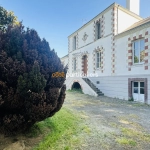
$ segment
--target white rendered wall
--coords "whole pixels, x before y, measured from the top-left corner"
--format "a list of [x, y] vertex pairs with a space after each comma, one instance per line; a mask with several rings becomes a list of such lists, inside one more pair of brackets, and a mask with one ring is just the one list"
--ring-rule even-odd
[[[147, 85], [148, 83], [148, 103], [150, 104], [150, 76], [148, 75], [139, 75], [133, 76], [130, 75], [126, 76], [109, 76], [101, 77], [89, 78], [104, 94], [104, 95], [109, 97], [122, 99], [126, 100], [130, 99], [128, 97], [128, 78], [147, 78], [148, 82]], [[95, 83], [98, 81], [101, 83], [99, 84]]]
[[120, 9], [118, 9], [118, 34], [122, 32], [135, 23], [139, 21], [141, 20], [134, 17]]
[[77, 78], [72, 77], [68, 77], [66, 81], [65, 82], [67, 89], [68, 91], [70, 89], [71, 91], [72, 87], [72, 86], [74, 82], [78, 82], [80, 85], [84, 94], [92, 95], [93, 96], [97, 96], [97, 92], [96, 94], [95, 91], [93, 91], [89, 85], [81, 78], [75, 77]]
[[[95, 23], [91, 22], [88, 26], [86, 26], [81, 30], [78, 32], [78, 48], [80, 48], [92, 42], [93, 42], [94, 38], [93, 31], [93, 24]], [[86, 32], [87, 36], [87, 38], [84, 42], [83, 37]]]
[[111, 32], [112, 34], [111, 28], [112, 30], [112, 24], [111, 23], [112, 19], [111, 21], [112, 17], [112, 16], [111, 12], [112, 14], [112, 9], [110, 10], [106, 13], [104, 15], [105, 24], [104, 31], [104, 36], [106, 36], [110, 34]]
[[68, 65], [68, 56], [64, 56], [66, 57], [61, 58], [61, 62], [65, 65], [64, 66]]
[[[69, 69], [68, 71], [69, 73], [82, 72], [82, 57], [84, 54], [85, 53], [88, 57], [88, 72], [89, 74], [94, 72], [98, 74], [99, 75], [109, 75], [111, 74], [111, 70], [110, 66], [111, 62], [111, 44], [112, 38], [111, 40], [112, 34], [112, 23], [111, 25], [112, 19], [112, 9], [110, 9], [104, 14], [103, 15], [103, 20], [105, 27], [104, 25], [103, 32], [103, 37], [95, 41], [94, 40], [94, 21], [95, 21], [100, 18], [101, 20], [102, 18], [102, 16], [101, 15], [97, 16], [93, 22], [91, 22], [76, 33], [75, 33], [71, 36], [70, 36], [68, 40], [69, 40]], [[93, 51], [98, 48], [96, 47], [103, 47], [104, 51], [104, 71], [102, 74], [100, 69], [96, 69], [95, 65], [94, 67], [93, 64]], [[73, 50], [73, 40], [74, 35], [77, 35], [78, 39], [78, 48], [77, 50]], [[73, 69], [73, 58], [76, 58], [77, 60], [77, 69], [75, 72]], [[87, 38], [84, 42], [83, 37], [85, 33], [89, 36]], [[95, 66], [95, 70], [94, 68]], [[95, 61], [96, 63], [96, 60]]]
[[[115, 41], [116, 49], [115, 47], [116, 54], [115, 52], [116, 58], [116, 64], [115, 62], [116, 68], [115, 73], [117, 76], [120, 75], [140, 75], [141, 73], [144, 74], [150, 74], [150, 42], [145, 42], [145, 46], [148, 46], [148, 49], [146, 50], [148, 53], [148, 57], [146, 58], [145, 56], [145, 59], [148, 59], [148, 70], [145, 70], [145, 63], [141, 64], [134, 64], [134, 62], [131, 66], [131, 70], [129, 72], [128, 67], [128, 56], [129, 58], [128, 49], [128, 38], [138, 37], [139, 39], [139, 35], [143, 35], [141, 36], [145, 38], [148, 38], [148, 41], [150, 41], [150, 28], [149, 26], [148, 28], [140, 29], [136, 31], [133, 33], [129, 33], [128, 35], [121, 37], [117, 37]], [[149, 33], [148, 35], [145, 35], [145, 32], [148, 31]], [[132, 46], [130, 49], [132, 50]]]

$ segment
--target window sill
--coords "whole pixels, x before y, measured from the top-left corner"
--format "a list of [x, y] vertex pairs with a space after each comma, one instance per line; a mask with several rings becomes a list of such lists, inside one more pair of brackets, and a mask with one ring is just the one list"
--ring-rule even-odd
[[95, 71], [98, 71], [102, 69], [101, 66], [100, 68], [96, 68]]
[[145, 62], [141, 63], [131, 65], [131, 67], [139, 67], [144, 65], [144, 63]]

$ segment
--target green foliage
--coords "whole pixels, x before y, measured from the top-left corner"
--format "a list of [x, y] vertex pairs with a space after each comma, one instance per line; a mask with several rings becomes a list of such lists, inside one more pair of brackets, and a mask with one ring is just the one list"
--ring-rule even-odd
[[21, 96], [25, 96], [26, 94], [26, 93], [30, 92], [41, 93], [44, 89], [44, 88], [46, 85], [46, 81], [43, 75], [41, 75], [39, 66], [40, 65], [36, 64], [34, 66], [33, 64], [32, 70], [28, 73], [24, 73], [22, 77], [22, 75], [19, 76], [18, 81], [18, 87], [17, 89]]
[[28, 28], [25, 30], [21, 22], [19, 26], [15, 26], [8, 22], [10, 21], [14, 22], [15, 18], [10, 20], [7, 18], [9, 13], [2, 8], [1, 9], [1, 14], [4, 18], [1, 24], [7, 26], [5, 29], [0, 31], [0, 128], [2, 128], [2, 131], [12, 132], [16, 132], [19, 130], [23, 131], [27, 129], [37, 122], [49, 117], [53, 116], [62, 106], [65, 98], [65, 94], [66, 86], [64, 85], [65, 77], [51, 78], [52, 74], [56, 72], [64, 72], [65, 75], [68, 69], [62, 65], [60, 60], [55, 51], [50, 49], [49, 44], [45, 39], [41, 39], [36, 31]]
[[127, 100], [129, 101], [134, 101], [134, 98], [132, 97]]
[[1, 6], [0, 7], [0, 30], [4, 30], [6, 26], [7, 27], [9, 24], [18, 25], [19, 25], [19, 21], [18, 23], [17, 18], [11, 10], [10, 12], [6, 10]]
[[[79, 117], [71, 112], [71, 111], [65, 108], [63, 108], [62, 110], [53, 117], [51, 118], [49, 118], [43, 121], [38, 123], [38, 125], [40, 128], [40, 130], [43, 130], [45, 128], [49, 128], [50, 130], [50, 132], [37, 147], [34, 148], [34, 150], [48, 150], [46, 149], [57, 150], [61, 149], [64, 150], [69, 150], [74, 148], [72, 147], [77, 147], [81, 141], [81, 139], [75, 137], [76, 134], [81, 132], [83, 126], [79, 127], [78, 124], [80, 121]], [[73, 136], [74, 134], [74, 138]]]

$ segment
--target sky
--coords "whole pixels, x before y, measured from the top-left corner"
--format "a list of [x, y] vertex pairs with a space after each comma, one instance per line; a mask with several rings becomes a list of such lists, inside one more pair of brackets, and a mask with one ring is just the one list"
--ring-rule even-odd
[[[6, 10], [13, 11], [18, 18], [18, 20], [23, 21], [24, 26], [27, 27], [31, 28], [36, 30], [41, 38], [45, 38], [49, 43], [51, 49], [55, 49], [55, 50], [60, 58], [68, 54], [68, 36], [74, 32], [78, 29], [84, 24], [89, 21], [105, 9], [110, 5], [115, 2], [124, 7], [126, 7], [126, 0], [0, 0], [0, 6], [3, 6]], [[150, 0], [141, 0], [140, 3], [140, 16], [144, 18], [149, 17], [150, 15], [149, 6], [150, 8]]]

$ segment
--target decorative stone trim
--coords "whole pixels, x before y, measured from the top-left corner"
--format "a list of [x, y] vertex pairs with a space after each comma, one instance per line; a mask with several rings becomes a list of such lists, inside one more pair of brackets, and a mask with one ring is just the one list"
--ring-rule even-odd
[[[72, 57], [72, 73], [73, 73], [77, 72], [78, 68], [78, 61], [77, 57]], [[74, 70], [74, 61], [76, 58], [76, 70]]]
[[[70, 51], [74, 51], [78, 49], [78, 44], [79, 40], [78, 39], [78, 33], [76, 33], [76, 35], [75, 33], [71, 39], [72, 39], [72, 50]], [[76, 49], [74, 49], [74, 37], [76, 37]]]
[[85, 32], [82, 39], [84, 41], [86, 41], [88, 36], [86, 33], [87, 32]]
[[83, 57], [86, 56], [87, 56], [87, 73], [88, 71], [88, 65], [89, 59], [89, 55], [88, 51], [83, 51], [85, 52], [82, 52], [80, 56], [81, 60], [81, 69], [82, 73], [84, 70], [83, 66], [84, 68], [84, 62]]
[[128, 37], [128, 42], [127, 46], [128, 44], [127, 51], [127, 61], [128, 71], [131, 71], [131, 68], [133, 64], [132, 61], [133, 63], [133, 57], [134, 59], [133, 55], [132, 50], [133, 52], [132, 47], [132, 43], [134, 40], [143, 39], [141, 38], [145, 39], [145, 53], [144, 68], [146, 70], [148, 70], [148, 65], [149, 67], [148, 60], [150, 50], [150, 46], [148, 44], [149, 32], [147, 31], [145, 31], [144, 34], [141, 34], [137, 33], [136, 36], [133, 36], [133, 34], [130, 35], [130, 37]]
[[101, 34], [101, 38], [104, 37], [104, 33], [105, 21], [105, 17], [102, 15], [101, 17], [94, 21], [93, 28], [93, 38], [95, 42], [96, 40], [96, 24], [99, 23], [100, 23]]
[[79, 43], [78, 33], [77, 32], [76, 39], [76, 49], [78, 49]]
[[93, 56], [92, 61], [93, 59], [92, 63], [93, 61], [93, 72], [94, 74], [96, 70], [98, 70], [96, 67], [96, 53], [99, 52], [101, 53], [101, 65], [100, 70], [103, 74], [104, 70], [104, 53], [105, 49], [101, 46], [100, 48], [99, 46], [93, 50]]
[[135, 81], [139, 82], [138, 81], [144, 82], [144, 94], [145, 92], [144, 97], [144, 102], [147, 103], [148, 103], [148, 83], [147, 78], [128, 78], [128, 97], [130, 98], [134, 97], [132, 95], [132, 82], [137, 82]]
[[114, 61], [116, 61], [116, 57], [115, 52], [116, 54], [115, 47], [116, 49], [115, 44], [115, 36], [117, 33], [117, 8], [115, 7], [113, 7], [111, 14], [111, 33], [112, 31], [111, 44], [112, 54], [111, 61], [112, 59], [111, 66], [111, 70], [112, 72], [110, 73], [115, 74], [115, 68], [116, 70], [115, 66], [116, 62]]

